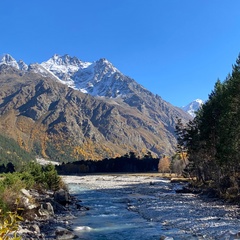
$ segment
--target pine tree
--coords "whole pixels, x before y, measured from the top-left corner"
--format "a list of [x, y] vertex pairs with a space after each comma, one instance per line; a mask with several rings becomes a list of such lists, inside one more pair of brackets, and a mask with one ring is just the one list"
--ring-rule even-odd
[[239, 174], [240, 170], [240, 54], [235, 64], [233, 67], [231, 75], [230, 74], [222, 84], [218, 79], [213, 90], [208, 99], [196, 115], [195, 119], [183, 127], [183, 126], [179, 120], [179, 126], [176, 127], [176, 132], [178, 136], [179, 149], [187, 150], [188, 160], [189, 160], [188, 171], [195, 175], [198, 181], [206, 183], [211, 180], [214, 183], [220, 194], [226, 194], [227, 188], [232, 187], [236, 188], [238, 193], [240, 182], [240, 178]]

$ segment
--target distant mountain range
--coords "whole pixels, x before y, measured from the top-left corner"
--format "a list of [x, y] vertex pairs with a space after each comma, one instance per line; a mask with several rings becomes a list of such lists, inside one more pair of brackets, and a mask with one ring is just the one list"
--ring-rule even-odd
[[104, 157], [112, 157], [131, 151], [144, 154], [149, 151], [157, 155], [169, 155], [175, 152], [176, 140], [174, 131], [177, 117], [187, 121], [191, 118], [189, 114], [165, 101], [159, 96], [153, 94], [135, 81], [123, 74], [106, 59], [101, 59], [92, 63], [82, 61], [75, 57], [55, 55], [48, 60], [40, 64], [26, 64], [22, 61], [17, 61], [8, 54], [0, 57], [0, 84], [1, 88], [0, 99], [0, 131], [4, 133], [18, 141], [25, 149], [33, 150], [46, 157], [64, 158], [87, 159], [100, 159]]
[[[123, 98], [130, 93], [129, 88], [125, 86], [128, 79], [132, 81], [129, 82], [134, 83], [130, 78], [125, 76], [106, 59], [101, 59], [93, 63], [88, 62], [84, 62], [75, 57], [71, 57], [68, 55], [61, 56], [56, 54], [51, 58], [45, 62], [38, 64], [30, 64], [29, 66], [21, 60], [17, 62], [13, 57], [8, 54], [0, 56], [0, 65], [5, 64], [24, 71], [30, 70], [36, 73], [39, 73], [45, 77], [49, 77], [54, 79], [74, 89], [81, 91], [81, 92], [90, 94], [94, 96], [99, 96], [110, 97], [114, 98], [119, 97]], [[195, 116], [194, 112], [198, 110], [201, 105], [203, 104], [203, 100], [197, 99], [187, 105], [181, 108], [185, 111], [188, 112], [191, 116]], [[140, 85], [135, 82], [135, 84]]]

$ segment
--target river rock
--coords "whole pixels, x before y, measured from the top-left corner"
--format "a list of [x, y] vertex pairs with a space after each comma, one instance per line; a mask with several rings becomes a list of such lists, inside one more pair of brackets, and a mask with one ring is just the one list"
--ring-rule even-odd
[[65, 205], [69, 203], [70, 202], [70, 198], [69, 194], [66, 190], [62, 189], [61, 189], [57, 191], [56, 191], [54, 195], [54, 200], [59, 203], [63, 205]]
[[22, 189], [20, 190], [21, 194], [20, 201], [22, 205], [23, 208], [29, 210], [33, 210], [31, 209], [37, 208], [37, 205], [33, 203], [32, 198], [33, 200], [33, 198], [29, 192], [29, 191], [25, 189]]
[[35, 233], [40, 234], [40, 229], [38, 225], [36, 224], [34, 224], [30, 226], [29, 229], [31, 231]]
[[41, 208], [45, 209], [49, 214], [49, 215], [53, 216], [54, 215], [54, 211], [53, 207], [50, 202], [45, 202], [47, 203], [43, 203], [41, 206]]
[[51, 204], [52, 203], [47, 202], [42, 204], [41, 205], [38, 211], [38, 215], [41, 217], [48, 219], [53, 216], [54, 216], [54, 212], [53, 207]]
[[90, 210], [90, 208], [85, 206], [80, 205], [82, 204], [76, 203], [76, 208], [80, 211], [86, 211]]
[[58, 240], [67, 240], [77, 238], [77, 236], [71, 231], [65, 228], [59, 227], [58, 226], [55, 232], [56, 238]]
[[22, 195], [28, 198], [31, 198], [32, 197], [28, 190], [24, 189], [21, 189], [20, 191]]
[[162, 236], [161, 235], [160, 240], [174, 240], [174, 238], [165, 236]]
[[31, 210], [37, 208], [37, 205], [31, 202], [30, 199], [24, 196], [21, 197], [21, 202], [23, 206], [24, 209], [27, 210]]

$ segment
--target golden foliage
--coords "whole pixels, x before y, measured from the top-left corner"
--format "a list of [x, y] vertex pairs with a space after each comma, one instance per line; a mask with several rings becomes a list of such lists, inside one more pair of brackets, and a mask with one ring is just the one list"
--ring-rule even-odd
[[[7, 215], [1, 215], [0, 218], [0, 240], [21, 240], [21, 237], [18, 237], [17, 234], [18, 229], [19, 225], [19, 221], [23, 221], [23, 218], [18, 215], [17, 212], [17, 211], [13, 212], [8, 212]], [[10, 237], [10, 235], [13, 235], [13, 237]], [[0, 212], [1, 214], [1, 210], [0, 208]]]
[[32, 142], [36, 142], [40, 143], [41, 148], [41, 152], [42, 156], [46, 158], [47, 157], [46, 152], [47, 143], [48, 139], [47, 133], [47, 129], [44, 125], [40, 124], [36, 124], [31, 130], [30, 135], [30, 141]]
[[95, 143], [89, 139], [87, 139], [84, 143], [78, 146], [75, 146], [73, 149], [73, 156], [77, 159], [99, 159], [100, 156], [97, 154], [96, 153], [96, 143]]
[[92, 141], [91, 139], [87, 139], [80, 145], [74, 146], [72, 156], [78, 160], [87, 159], [96, 160], [100, 160], [106, 157], [110, 158], [111, 157], [115, 157], [120, 156], [120, 155], [113, 152], [114, 151], [110, 148], [104, 145], [102, 145]]
[[162, 156], [164, 157], [160, 159], [158, 166], [158, 171], [162, 173], [169, 173], [170, 171], [170, 165], [171, 161], [169, 157], [165, 156]]

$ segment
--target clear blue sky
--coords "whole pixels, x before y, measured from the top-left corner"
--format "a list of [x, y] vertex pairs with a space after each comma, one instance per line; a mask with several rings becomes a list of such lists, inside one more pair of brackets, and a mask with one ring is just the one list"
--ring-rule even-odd
[[94, 61], [100, 58], [106, 58], [123, 73], [131, 77], [146, 88], [176, 106], [184, 106], [196, 98], [207, 99], [217, 79], [224, 80], [231, 69], [240, 51], [240, 0], [151, 0], [7, 0], [2, 0], [0, 7], [1, 36], [0, 41], [0, 53], [10, 53], [16, 60], [23, 59], [27, 64], [35, 62], [40, 63], [50, 58], [55, 53], [62, 55], [66, 53], [75, 56], [84, 61]]

